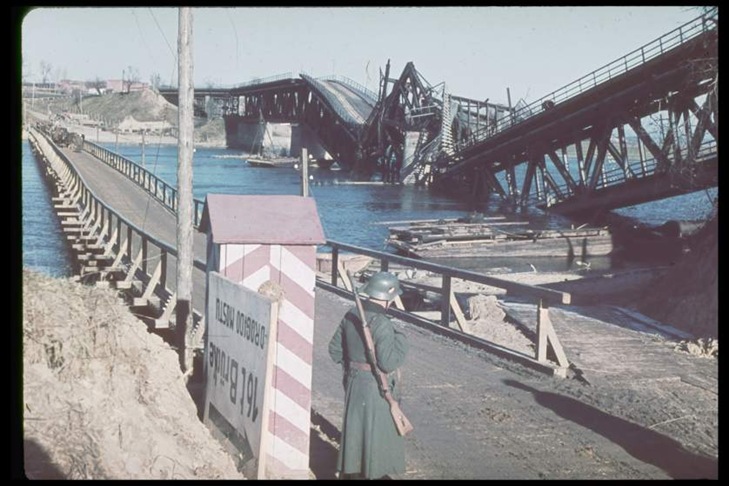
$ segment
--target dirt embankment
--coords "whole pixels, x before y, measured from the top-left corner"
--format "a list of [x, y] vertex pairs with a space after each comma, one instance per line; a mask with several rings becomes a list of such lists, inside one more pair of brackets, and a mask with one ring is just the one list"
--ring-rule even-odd
[[[80, 100], [70, 97], [48, 101], [37, 101], [30, 110], [44, 115], [65, 113], [87, 115], [89, 119], [95, 122], [103, 122], [103, 127], [97, 131], [96, 126], [84, 126], [80, 122], [68, 128], [81, 132], [91, 141], [110, 142], [117, 140], [115, 128], [126, 119], [132, 118], [138, 122], [166, 122], [173, 127], [178, 126], [178, 107], [168, 101], [153, 89], [128, 93], [111, 93], [98, 96], [88, 96]], [[201, 145], [225, 147], [226, 143], [224, 124], [222, 118], [209, 119], [196, 117], [194, 133], [195, 144]], [[151, 134], [147, 136], [147, 142], [177, 144], [176, 136]], [[118, 140], [121, 143], [141, 143], [141, 134], [121, 133]]]
[[143, 322], [134, 317], [113, 290], [86, 286], [64, 279], [54, 279], [24, 269], [23, 276], [23, 418], [25, 473], [29, 479], [245, 479], [230, 456], [201, 421], [178, 364], [177, 353], [158, 336], [147, 331]]

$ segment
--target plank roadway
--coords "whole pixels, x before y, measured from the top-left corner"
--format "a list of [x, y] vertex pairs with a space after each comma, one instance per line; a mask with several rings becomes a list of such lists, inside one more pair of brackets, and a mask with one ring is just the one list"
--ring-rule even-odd
[[[411, 350], [402, 372], [404, 388], [403, 409], [415, 426], [415, 430], [406, 440], [407, 470], [403, 479], [662, 479], [674, 477], [716, 477], [717, 460], [688, 452], [669, 437], [619, 415], [607, 412], [582, 397], [588, 393], [582, 383], [546, 376], [395, 319], [407, 336]], [[666, 386], [680, 385], [691, 390], [705, 408], [694, 413], [717, 413], [718, 398], [711, 388], [712, 377], [716, 377], [716, 361], [680, 355], [669, 349], [665, 341], [590, 315], [588, 309], [553, 309], [552, 320], [567, 354], [593, 383], [608, 379], [624, 383], [647, 377]], [[331, 362], [327, 348], [329, 340], [352, 302], [317, 288], [316, 297], [312, 397], [313, 427], [323, 434], [312, 433], [311, 469], [319, 479], [332, 478], [344, 396], [340, 369]], [[64, 150], [97, 196], [154, 236], [173, 244], [177, 218], [124, 176], [87, 154]], [[512, 304], [512, 311], [527, 321], [535, 318], [535, 309]], [[195, 235], [195, 257], [205, 260], [205, 238], [199, 233]], [[204, 292], [203, 274], [195, 274], [193, 304]], [[635, 444], [651, 444], [647, 451]], [[680, 380], [659, 380], [679, 375]], [[321, 434], [332, 441], [321, 441]], [[678, 367], [666, 365], [675, 361]]]
[[[153, 237], [173, 247], [177, 247], [177, 223], [175, 214], [120, 172], [86, 152], [76, 152], [69, 148], [61, 148], [62, 152], [73, 164], [92, 192], [101, 200], [124, 218]], [[205, 273], [197, 269], [193, 269], [193, 308], [202, 311], [205, 300]], [[194, 258], [206, 262], [206, 234], [193, 230], [193, 244]], [[176, 291], [176, 282], [174, 277], [176, 273], [175, 258], [168, 261], [168, 273], [172, 277], [168, 279], [167, 286], [172, 292]]]

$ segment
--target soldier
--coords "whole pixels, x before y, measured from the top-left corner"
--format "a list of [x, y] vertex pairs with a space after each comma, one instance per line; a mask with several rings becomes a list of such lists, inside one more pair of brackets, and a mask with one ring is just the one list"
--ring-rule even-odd
[[[333, 361], [343, 366], [345, 395], [345, 404], [340, 446], [337, 463], [337, 471], [340, 479], [350, 478], [377, 479], [405, 472], [404, 438], [398, 434], [388, 403], [380, 392], [376, 378], [365, 354], [366, 344], [362, 334], [358, 310], [355, 306], [346, 313], [329, 344], [329, 353]], [[387, 308], [402, 293], [397, 277], [387, 272], [377, 272], [358, 292], [368, 298], [362, 302], [374, 346], [377, 365], [387, 376], [388, 385], [395, 400], [400, 401], [399, 369], [405, 361], [408, 345], [405, 335], [397, 329], [386, 315]]]

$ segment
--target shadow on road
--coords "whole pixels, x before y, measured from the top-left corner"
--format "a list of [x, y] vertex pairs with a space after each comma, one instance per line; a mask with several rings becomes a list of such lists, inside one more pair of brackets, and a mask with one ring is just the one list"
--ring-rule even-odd
[[337, 428], [322, 416], [312, 409], [311, 414], [312, 427], [310, 439], [310, 468], [316, 479], [336, 479], [336, 466], [338, 450], [331, 442], [339, 443], [341, 435]]
[[502, 381], [508, 386], [532, 393], [536, 402], [566, 419], [590, 429], [618, 445], [635, 458], [645, 463], [651, 464], [663, 470], [673, 479], [718, 479], [718, 464], [717, 460], [689, 452], [678, 442], [662, 434], [609, 414], [572, 398], [550, 392], [541, 391], [519, 382], [507, 379]]

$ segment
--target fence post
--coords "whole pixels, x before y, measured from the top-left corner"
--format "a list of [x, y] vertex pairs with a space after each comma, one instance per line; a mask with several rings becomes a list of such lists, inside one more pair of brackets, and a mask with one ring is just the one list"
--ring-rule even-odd
[[338, 247], [334, 246], [332, 247], [331, 276], [331, 284], [336, 287], [337, 285], [338, 273], [337, 275], [338, 263], [339, 251]]
[[441, 302], [441, 324], [445, 327], [449, 327], [450, 319], [451, 308], [450, 304], [451, 286], [451, 277], [447, 275], [442, 275]]

